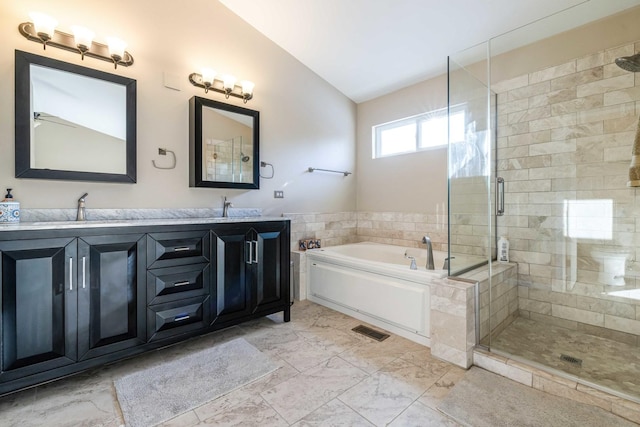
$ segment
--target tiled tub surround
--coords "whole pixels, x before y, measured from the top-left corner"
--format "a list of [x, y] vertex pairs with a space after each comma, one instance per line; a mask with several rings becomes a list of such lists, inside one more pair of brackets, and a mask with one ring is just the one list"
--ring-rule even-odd
[[520, 76], [493, 86], [498, 95], [498, 174], [505, 178], [506, 215], [497, 219], [498, 234], [508, 236], [511, 246], [511, 261], [518, 262], [519, 314], [524, 318], [612, 339], [638, 346], [640, 331], [640, 291], [638, 287], [638, 242], [640, 238], [640, 197], [636, 189], [626, 187], [633, 143], [640, 110], [640, 74], [627, 72], [614, 65], [615, 58], [634, 54], [640, 50], [640, 41], [602, 51], [549, 68]]
[[365, 241], [411, 247], [425, 247], [421, 242], [423, 236], [427, 235], [431, 238], [434, 250], [447, 251], [447, 216], [446, 212], [431, 214], [391, 212], [340, 212], [338, 213], [311, 213], [305, 214], [285, 213], [284, 216], [291, 219], [292, 229], [292, 250], [298, 250], [298, 240], [311, 238], [322, 239], [322, 246], [332, 246]]

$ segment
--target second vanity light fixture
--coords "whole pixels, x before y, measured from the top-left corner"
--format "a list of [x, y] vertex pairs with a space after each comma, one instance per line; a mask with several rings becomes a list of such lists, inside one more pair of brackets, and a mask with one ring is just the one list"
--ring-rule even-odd
[[208, 69], [203, 69], [201, 74], [193, 73], [189, 75], [189, 81], [195, 86], [204, 88], [206, 94], [210, 90], [224, 94], [227, 99], [231, 96], [242, 98], [244, 103], [253, 98], [254, 83], [246, 80], [240, 82], [240, 84], [236, 84], [236, 78], [231, 75], [218, 76], [215, 71]]
[[47, 46], [52, 46], [80, 54], [83, 60], [85, 56], [114, 63], [114, 69], [119, 65], [127, 67], [133, 64], [133, 57], [125, 50], [126, 46], [126, 42], [114, 37], [107, 37], [107, 45], [93, 41], [95, 34], [90, 30], [84, 27], [78, 26], [72, 26], [71, 28], [73, 35], [62, 32], [55, 29], [58, 23], [55, 19], [47, 15], [40, 13], [30, 13], [29, 16], [33, 22], [27, 22], [19, 24], [19, 32], [26, 38], [35, 42], [42, 43], [45, 50]]

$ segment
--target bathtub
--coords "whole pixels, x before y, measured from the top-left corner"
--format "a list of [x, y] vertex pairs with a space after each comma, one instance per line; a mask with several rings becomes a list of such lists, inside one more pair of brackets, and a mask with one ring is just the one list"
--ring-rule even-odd
[[[426, 250], [365, 242], [306, 251], [307, 263], [307, 298], [312, 301], [331, 308], [425, 345], [430, 346], [430, 287], [433, 280], [447, 276], [447, 271], [442, 269], [446, 253], [433, 250], [435, 270], [426, 270]], [[416, 258], [417, 270], [410, 270], [410, 260], [405, 257], [405, 253]]]

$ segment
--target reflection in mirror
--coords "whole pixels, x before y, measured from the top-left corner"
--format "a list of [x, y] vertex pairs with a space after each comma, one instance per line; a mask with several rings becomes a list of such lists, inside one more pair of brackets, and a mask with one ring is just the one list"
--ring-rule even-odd
[[22, 52], [16, 51], [16, 177], [119, 182], [136, 182], [135, 155], [135, 81], [130, 79]]
[[190, 186], [201, 187], [236, 188], [255, 189], [259, 188], [258, 158], [259, 112], [194, 96], [190, 102]]

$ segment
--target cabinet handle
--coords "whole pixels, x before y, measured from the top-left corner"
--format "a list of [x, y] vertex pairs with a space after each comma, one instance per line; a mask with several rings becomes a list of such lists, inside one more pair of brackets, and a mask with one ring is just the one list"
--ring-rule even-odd
[[191, 284], [190, 283], [190, 281], [183, 281], [181, 282], [176, 282], [174, 283], [174, 287], [182, 286], [187, 285]]
[[252, 264], [253, 260], [252, 253], [252, 241], [245, 241], [246, 245], [248, 245], [248, 248], [246, 252], [247, 254], [245, 258], [249, 258], [245, 260], [246, 264]]
[[176, 247], [175, 249], [174, 247], [174, 252], [188, 251], [191, 249], [188, 247]]
[[256, 265], [259, 261], [258, 244], [258, 241], [254, 240], [253, 242], [255, 246], [255, 256], [254, 263], [256, 263]]
[[72, 291], [73, 289], [73, 285], [72, 281], [73, 277], [73, 258], [69, 258], [69, 290]]
[[82, 259], [82, 288], [85, 289], [85, 271], [86, 257], [83, 256]]
[[179, 315], [174, 318], [174, 321], [180, 321], [185, 320], [190, 318], [191, 317], [187, 314], [182, 314], [184, 315]]

